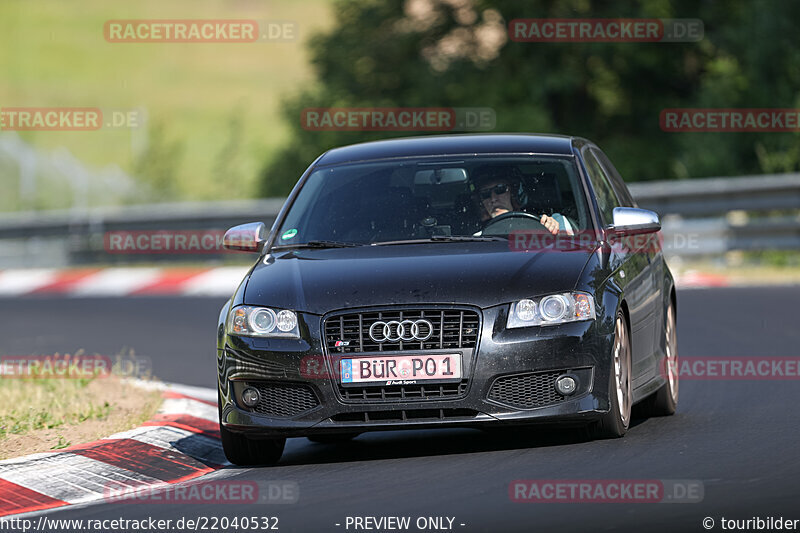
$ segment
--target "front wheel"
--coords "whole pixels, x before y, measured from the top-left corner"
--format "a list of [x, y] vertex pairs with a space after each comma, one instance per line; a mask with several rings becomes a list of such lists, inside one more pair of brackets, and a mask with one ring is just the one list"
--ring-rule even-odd
[[219, 426], [222, 446], [226, 458], [233, 464], [240, 466], [273, 466], [280, 460], [286, 443], [286, 438], [273, 438], [261, 439], [249, 437], [243, 434], [231, 432], [223, 426], [221, 418], [221, 401], [218, 393], [218, 409], [220, 417]]
[[231, 463], [241, 466], [273, 466], [280, 460], [286, 443], [286, 438], [254, 439], [241, 434], [233, 433], [221, 426], [220, 430], [223, 449], [226, 457]]
[[612, 365], [609, 380], [609, 410], [594, 426], [594, 436], [600, 438], [616, 438], [624, 436], [629, 427], [631, 417], [632, 397], [631, 374], [631, 351], [627, 325], [623, 312], [619, 309], [615, 322], [615, 336], [612, 354]]

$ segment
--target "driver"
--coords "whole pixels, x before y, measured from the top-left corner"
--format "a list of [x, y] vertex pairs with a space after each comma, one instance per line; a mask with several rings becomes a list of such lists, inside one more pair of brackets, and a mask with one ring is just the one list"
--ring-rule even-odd
[[[520, 210], [519, 192], [521, 183], [521, 178], [516, 167], [505, 168], [493, 167], [483, 167], [476, 170], [473, 180], [476, 190], [476, 195], [480, 205], [483, 222], [507, 213]], [[560, 229], [560, 223], [553, 217], [543, 214], [539, 221], [551, 234], [556, 235]]]

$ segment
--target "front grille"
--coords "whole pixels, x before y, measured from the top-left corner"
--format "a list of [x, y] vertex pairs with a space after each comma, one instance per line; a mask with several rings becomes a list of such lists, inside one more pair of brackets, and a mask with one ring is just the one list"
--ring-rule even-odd
[[259, 391], [260, 399], [254, 410], [258, 413], [275, 417], [293, 417], [319, 406], [319, 400], [311, 387], [301, 384], [282, 384], [262, 383], [252, 385]]
[[383, 400], [390, 401], [432, 400], [457, 397], [466, 393], [467, 381], [463, 379], [461, 382], [444, 384], [376, 386], [364, 387], [338, 387], [343, 400], [360, 401], [379, 401]]
[[[471, 348], [476, 347], [480, 320], [477, 311], [454, 309], [439, 310], [433, 309], [417, 309], [415, 310], [390, 310], [343, 314], [326, 319], [324, 328], [326, 346], [331, 353], [355, 353], [364, 352], [429, 350]], [[423, 342], [418, 341], [374, 342], [369, 335], [369, 329], [375, 322], [382, 321], [386, 322], [391, 321], [418, 320], [423, 318], [431, 322], [433, 329], [432, 337]]]
[[330, 419], [335, 422], [351, 422], [364, 423], [388, 421], [397, 422], [406, 422], [465, 419], [468, 420], [477, 416], [477, 412], [470, 409], [415, 409], [413, 410], [400, 410], [361, 412], [344, 413], [335, 415]]
[[538, 373], [530, 373], [501, 377], [495, 380], [488, 395], [489, 399], [512, 407], [523, 408], [534, 408], [549, 405], [562, 401], [566, 398], [555, 391], [555, 379], [563, 372], [540, 372]]

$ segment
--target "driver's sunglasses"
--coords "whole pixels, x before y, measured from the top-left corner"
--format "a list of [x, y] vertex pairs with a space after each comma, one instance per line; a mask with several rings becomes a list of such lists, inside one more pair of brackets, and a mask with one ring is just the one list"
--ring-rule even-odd
[[500, 184], [493, 187], [486, 189], [479, 190], [480, 198], [484, 200], [491, 198], [492, 193], [498, 196], [507, 193], [509, 189], [509, 184]]

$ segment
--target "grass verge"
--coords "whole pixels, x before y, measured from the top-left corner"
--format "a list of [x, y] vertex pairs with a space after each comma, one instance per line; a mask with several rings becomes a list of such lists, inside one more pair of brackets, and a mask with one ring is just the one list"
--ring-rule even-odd
[[[121, 4], [98, 0], [86, 0], [77, 5], [59, 0], [3, 0], [0, 5], [0, 107], [95, 107], [120, 110], [145, 109], [146, 127], [89, 131], [20, 131], [21, 138], [46, 154], [63, 147], [91, 170], [113, 165], [156, 189], [153, 200], [165, 201], [168, 192], [174, 199], [203, 200], [250, 197], [258, 190], [259, 174], [290, 131], [283, 119], [283, 99], [315, 82], [306, 44], [309, 37], [333, 23], [332, 0], [222, 2], [218, 0], [143, 0]], [[284, 42], [230, 43], [110, 43], [104, 39], [104, 24], [111, 19], [247, 19], [296, 23], [296, 39]], [[32, 199], [18, 193], [16, 174], [0, 174], [0, 181], [7, 190], [0, 197], [0, 211], [25, 208], [52, 209], [70, 207], [74, 193], [69, 183], [36, 183]], [[92, 196], [86, 196], [92, 205], [106, 205], [107, 199]], [[14, 164], [7, 172], [17, 172]]]
[[101, 378], [87, 379], [32, 379], [0, 378], [0, 460], [35, 453], [61, 449], [73, 445], [92, 441], [138, 426], [152, 417], [160, 406], [161, 392], [141, 389], [114, 376]]

